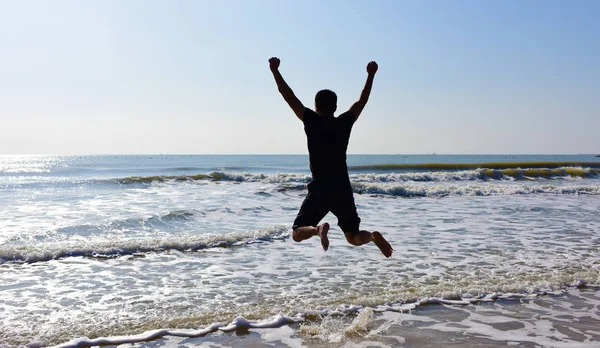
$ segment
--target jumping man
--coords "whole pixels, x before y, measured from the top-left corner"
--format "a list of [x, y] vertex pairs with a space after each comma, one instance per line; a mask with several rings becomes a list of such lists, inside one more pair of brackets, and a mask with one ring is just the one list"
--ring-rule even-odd
[[350, 244], [357, 246], [373, 242], [381, 251], [385, 257], [390, 257], [393, 251], [392, 247], [378, 231], [370, 232], [359, 229], [360, 220], [355, 205], [346, 162], [346, 151], [352, 127], [367, 103], [378, 66], [374, 61], [367, 64], [368, 76], [359, 100], [353, 104], [349, 110], [337, 117], [333, 117], [337, 107], [337, 96], [332, 90], [320, 90], [315, 97], [315, 111], [305, 108], [285, 81], [279, 71], [280, 60], [274, 57], [268, 60], [280, 93], [299, 119], [303, 121], [308, 145], [312, 181], [308, 185], [308, 193], [294, 222], [292, 237], [297, 243], [315, 236], [319, 236], [324, 250], [328, 250], [329, 242], [327, 235], [330, 226], [327, 222], [317, 226], [330, 210], [338, 219], [338, 224]]

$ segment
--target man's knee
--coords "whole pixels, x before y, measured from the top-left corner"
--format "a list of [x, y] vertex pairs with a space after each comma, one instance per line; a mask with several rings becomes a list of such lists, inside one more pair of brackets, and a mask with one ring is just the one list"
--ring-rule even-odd
[[302, 240], [303, 239], [299, 239], [297, 235], [297, 234], [294, 233], [295, 231], [292, 234], [292, 239], [296, 242], [301, 242]]
[[360, 243], [357, 238], [357, 232], [344, 232], [345, 237], [348, 242], [353, 245], [358, 246], [363, 244], [364, 243]]
[[292, 239], [296, 242], [302, 242], [300, 241], [304, 240], [299, 237], [299, 232], [298, 230], [303, 227], [298, 226], [294, 226], [293, 228], [292, 235]]

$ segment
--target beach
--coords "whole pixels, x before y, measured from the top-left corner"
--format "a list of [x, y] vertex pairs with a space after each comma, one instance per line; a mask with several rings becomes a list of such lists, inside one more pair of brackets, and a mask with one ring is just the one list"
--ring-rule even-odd
[[297, 243], [290, 238], [291, 226], [311, 180], [307, 155], [224, 156], [214, 155], [155, 155], [151, 156], [0, 156], [0, 295], [0, 346], [63, 346], [110, 345], [216, 347], [222, 346], [393, 347], [453, 346], [460, 347], [594, 347], [600, 344], [600, 195], [600, 162], [591, 155], [349, 155], [348, 166], [362, 228], [381, 231], [396, 251], [388, 260], [373, 245], [349, 246], [331, 213], [323, 220], [330, 223], [331, 248], [325, 253], [316, 239]]
[[452, 305], [427, 306], [411, 313], [387, 312], [377, 314], [369, 312], [340, 319], [327, 319], [314, 324], [296, 324], [275, 329], [256, 329], [234, 333], [221, 333], [201, 338], [167, 338], [143, 345], [154, 346], [224, 347], [260, 347], [264, 346], [291, 347], [497, 347], [596, 347], [600, 336], [597, 328], [600, 322], [599, 291], [592, 289], [571, 289], [562, 293], [548, 296], [525, 296], [519, 299], [497, 301], [468, 306]]

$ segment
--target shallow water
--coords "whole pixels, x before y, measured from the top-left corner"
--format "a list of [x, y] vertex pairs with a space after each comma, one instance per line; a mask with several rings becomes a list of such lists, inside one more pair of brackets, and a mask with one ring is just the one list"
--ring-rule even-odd
[[290, 347], [508, 347], [597, 347], [600, 340], [600, 289], [570, 289], [559, 294], [542, 296], [527, 296], [517, 299], [483, 302], [473, 305], [429, 305], [410, 312], [375, 312], [367, 309], [359, 313], [340, 317], [326, 317], [315, 321], [276, 328], [241, 330], [230, 333], [219, 332], [200, 338], [187, 338], [169, 337], [132, 346], [163, 347], [259, 347], [263, 346]]
[[[372, 244], [357, 248], [347, 244], [332, 215], [325, 217], [332, 224], [330, 251], [322, 252], [317, 239], [295, 244], [289, 237], [290, 227], [305, 194], [308, 175], [279, 161], [255, 166], [272, 169], [214, 174], [207, 172], [180, 173], [164, 164], [128, 170], [119, 156], [117, 169], [78, 169], [68, 174], [52, 168], [45, 177], [9, 172], [0, 178], [0, 206], [5, 217], [0, 222], [0, 344], [10, 345], [78, 343], [105, 336], [107, 344], [122, 336], [122, 342], [140, 342], [146, 332], [161, 330], [189, 337], [154, 337], [155, 344], [223, 345], [266, 344], [273, 339], [285, 346], [363, 346], [372, 340], [376, 346], [421, 346], [428, 341], [463, 346], [507, 345], [568, 347], [598, 342], [598, 292], [593, 289], [600, 284], [600, 180], [594, 175], [588, 177], [565, 175], [530, 177], [508, 176], [498, 179], [480, 175], [482, 170], [351, 172], [362, 228], [381, 230], [397, 252], [386, 260]], [[267, 325], [240, 336], [220, 330], [237, 317]], [[212, 324], [216, 331], [199, 338], [190, 338]], [[199, 175], [203, 178], [178, 178], [173, 175]], [[148, 179], [160, 167], [160, 177]], [[245, 327], [243, 319], [233, 326]]]

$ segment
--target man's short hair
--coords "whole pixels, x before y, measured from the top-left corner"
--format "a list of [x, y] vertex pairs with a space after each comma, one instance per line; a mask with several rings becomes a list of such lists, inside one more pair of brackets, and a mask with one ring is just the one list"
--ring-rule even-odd
[[337, 108], [337, 95], [333, 91], [326, 89], [317, 92], [315, 99], [315, 106], [318, 111], [326, 113], [334, 113]]

